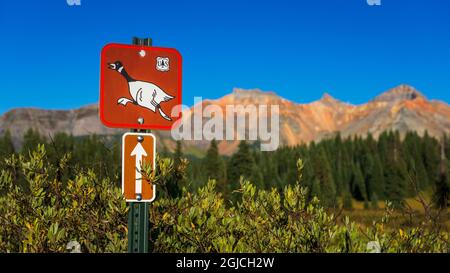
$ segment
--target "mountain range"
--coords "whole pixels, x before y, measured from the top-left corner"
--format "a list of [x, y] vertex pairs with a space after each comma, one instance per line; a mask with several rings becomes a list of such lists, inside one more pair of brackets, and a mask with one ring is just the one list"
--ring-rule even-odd
[[[415, 131], [422, 135], [426, 131], [432, 136], [439, 138], [444, 134], [450, 134], [450, 107], [447, 103], [436, 100], [429, 100], [419, 91], [408, 85], [401, 85], [385, 92], [365, 104], [357, 105], [346, 103], [334, 98], [328, 94], [324, 94], [320, 100], [305, 104], [296, 103], [283, 98], [272, 92], [265, 92], [258, 89], [247, 90], [235, 88], [232, 93], [215, 100], [203, 100], [203, 106], [214, 104], [224, 109], [228, 105], [270, 105], [275, 104], [279, 105], [280, 131], [280, 144], [291, 146], [316, 141], [333, 136], [339, 132], [343, 137], [356, 136], [365, 136], [370, 133], [375, 137], [388, 130], [396, 130], [403, 134], [409, 131]], [[98, 117], [98, 104], [93, 104], [73, 110], [48, 110], [29, 108], [19, 108], [11, 110], [0, 117], [0, 135], [9, 130], [12, 136], [14, 144], [18, 149], [21, 145], [23, 134], [30, 128], [37, 129], [42, 136], [51, 136], [58, 132], [63, 132], [76, 136], [84, 136], [92, 134], [111, 136], [123, 133], [126, 130], [111, 129], [103, 126]], [[157, 137], [157, 142], [160, 149], [164, 147], [170, 150], [174, 149], [175, 143], [168, 131], [154, 131]], [[210, 141], [196, 141], [190, 140], [183, 143], [187, 150], [200, 152], [206, 150]], [[223, 154], [230, 155], [237, 149], [238, 141], [220, 141], [218, 150]], [[250, 124], [248, 130], [255, 130], [254, 124]]]

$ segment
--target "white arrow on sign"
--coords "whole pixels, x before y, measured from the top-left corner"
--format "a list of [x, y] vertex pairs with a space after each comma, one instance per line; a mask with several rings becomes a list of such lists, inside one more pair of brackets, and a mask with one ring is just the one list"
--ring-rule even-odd
[[142, 194], [142, 176], [141, 169], [143, 156], [147, 156], [147, 153], [139, 141], [133, 150], [130, 155], [135, 157], [136, 162], [135, 165], [136, 169], [135, 180], [136, 181], [135, 188], [135, 193], [138, 194]]

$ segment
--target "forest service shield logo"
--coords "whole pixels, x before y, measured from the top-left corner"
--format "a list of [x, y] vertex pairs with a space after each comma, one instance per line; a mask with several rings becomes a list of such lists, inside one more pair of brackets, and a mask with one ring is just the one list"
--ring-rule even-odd
[[169, 58], [165, 57], [167, 58], [161, 57], [157, 57], [156, 68], [159, 71], [165, 72], [170, 70], [169, 59]]

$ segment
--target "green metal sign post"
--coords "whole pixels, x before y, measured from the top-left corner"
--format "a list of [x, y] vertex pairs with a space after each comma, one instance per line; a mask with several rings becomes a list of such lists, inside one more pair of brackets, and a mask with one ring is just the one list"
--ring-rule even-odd
[[[128, 202], [129, 207], [128, 218], [128, 253], [148, 253], [149, 243], [148, 237], [149, 235], [149, 203], [145, 202]], [[133, 45], [137, 45], [152, 46], [152, 42], [151, 38], [147, 38], [143, 39], [134, 37], [132, 41]], [[142, 132], [151, 132], [146, 130], [145, 130]]]
[[129, 202], [128, 223], [128, 253], [147, 253], [148, 251], [149, 217], [149, 203], [145, 202]]

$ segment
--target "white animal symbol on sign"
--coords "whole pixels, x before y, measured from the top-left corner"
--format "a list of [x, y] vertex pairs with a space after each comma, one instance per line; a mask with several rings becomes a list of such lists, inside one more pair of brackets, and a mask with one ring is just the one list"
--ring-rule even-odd
[[166, 120], [171, 121], [172, 119], [165, 113], [163, 111], [160, 106], [160, 103], [169, 101], [175, 97], [168, 94], [163, 90], [155, 84], [149, 82], [141, 81], [136, 80], [129, 75], [126, 71], [123, 65], [120, 61], [115, 61], [117, 62], [107, 64], [109, 68], [118, 72], [127, 80], [130, 96], [131, 94], [131, 99], [124, 97], [118, 99], [117, 103], [126, 106], [130, 102], [134, 104], [150, 110], [156, 113], [156, 109], [158, 109], [160, 115]]

